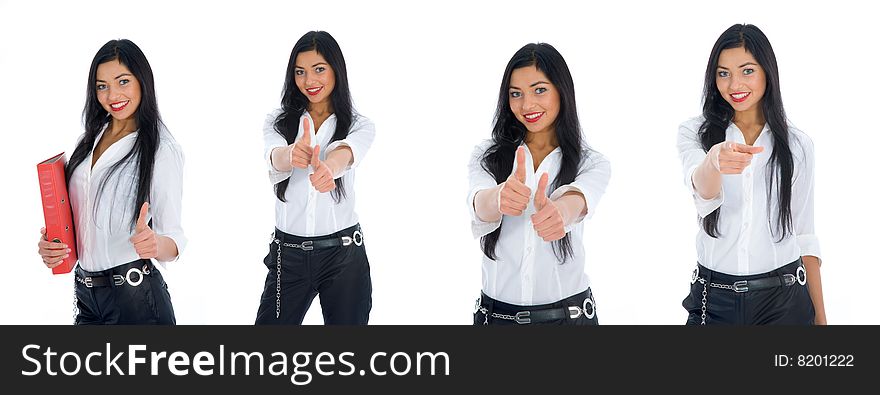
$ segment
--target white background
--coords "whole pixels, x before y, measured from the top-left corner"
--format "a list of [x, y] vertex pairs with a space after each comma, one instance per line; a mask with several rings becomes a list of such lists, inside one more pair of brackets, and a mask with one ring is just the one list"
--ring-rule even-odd
[[[191, 242], [180, 260], [165, 269], [179, 324], [253, 324], [266, 272], [262, 262], [273, 225], [273, 195], [263, 166], [261, 128], [266, 114], [279, 105], [284, 74], [292, 44], [307, 30], [328, 30], [339, 41], [346, 59], [356, 108], [375, 122], [378, 136], [357, 173], [358, 209], [365, 232], [374, 288], [371, 324], [468, 324], [480, 283], [480, 248], [470, 234], [466, 205], [468, 157], [474, 145], [489, 136], [499, 82], [510, 55], [527, 42], [550, 42], [564, 55], [572, 71], [586, 140], [611, 160], [613, 173], [607, 192], [584, 230], [588, 264], [601, 324], [681, 324], [687, 316], [680, 303], [687, 293], [695, 258], [696, 213], [682, 181], [675, 143], [678, 124], [699, 113], [703, 75], [711, 45], [733, 23], [754, 23], [768, 35], [777, 54], [785, 107], [792, 122], [813, 138], [817, 150], [816, 225], [823, 252], [822, 272], [828, 321], [834, 324], [880, 324], [876, 285], [880, 276], [874, 251], [878, 234], [877, 186], [878, 104], [877, 16], [858, 2], [836, 1], [821, 5], [760, 1], [720, 2], [524, 2], [504, 1], [378, 2], [190, 2], [0, 1], [0, 129], [2, 133], [0, 215], [3, 271], [0, 277], [0, 324], [64, 324], [72, 322], [72, 275], [53, 276], [36, 254], [37, 235], [43, 219], [34, 164], [59, 152], [71, 152], [82, 130], [81, 117], [89, 65], [96, 51], [109, 39], [129, 38], [141, 47], [153, 67], [161, 114], [185, 152], [184, 228]], [[317, 300], [305, 323], [321, 323]]]

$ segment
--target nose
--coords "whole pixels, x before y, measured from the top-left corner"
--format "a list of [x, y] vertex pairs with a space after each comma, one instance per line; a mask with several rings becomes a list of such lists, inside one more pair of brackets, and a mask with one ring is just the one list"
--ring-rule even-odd
[[535, 98], [530, 95], [527, 94], [523, 95], [523, 109], [527, 111], [531, 110], [535, 107], [536, 103], [536, 102]]

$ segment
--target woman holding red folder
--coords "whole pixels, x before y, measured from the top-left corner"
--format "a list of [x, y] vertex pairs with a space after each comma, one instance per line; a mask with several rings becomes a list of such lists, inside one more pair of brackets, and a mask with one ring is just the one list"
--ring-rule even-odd
[[[77, 236], [78, 265], [75, 270], [76, 324], [175, 324], [176, 320], [166, 282], [151, 260], [166, 262], [175, 260], [183, 250], [187, 241], [181, 226], [182, 173], [184, 158], [180, 147], [165, 128], [158, 111], [152, 70], [143, 52], [130, 40], [111, 40], [97, 52], [90, 66], [86, 105], [83, 112], [85, 132], [80, 138], [66, 168], [67, 182]], [[68, 245], [46, 241], [44, 228], [39, 243], [39, 253], [48, 268], [56, 267], [69, 253]]]

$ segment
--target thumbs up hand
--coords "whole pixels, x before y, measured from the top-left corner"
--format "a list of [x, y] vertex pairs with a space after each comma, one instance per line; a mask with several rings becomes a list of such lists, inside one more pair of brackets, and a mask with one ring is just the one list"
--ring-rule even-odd
[[142, 206], [136, 224], [135, 231], [135, 235], [130, 238], [130, 242], [134, 245], [136, 251], [141, 259], [157, 258], [159, 252], [157, 236], [147, 224], [147, 215], [149, 208], [149, 203], [145, 202]]
[[311, 138], [312, 132], [308, 118], [304, 118], [302, 123], [303, 127], [303, 135], [296, 143], [292, 144], [290, 152], [290, 162], [293, 167], [303, 169], [307, 168], [311, 164], [313, 150], [311, 146]]
[[311, 182], [315, 189], [322, 193], [325, 193], [333, 190], [336, 186], [332, 170], [329, 167], [325, 162], [320, 160], [320, 145], [315, 145], [311, 155], [310, 163], [314, 172], [309, 177]]
[[530, 217], [534, 228], [537, 233], [544, 241], [549, 242], [561, 239], [565, 236], [565, 227], [563, 217], [559, 207], [556, 202], [549, 199], [546, 194], [546, 189], [549, 177], [547, 173], [543, 173], [539, 181], [538, 187], [535, 194], [534, 203], [537, 212]]
[[525, 156], [524, 147], [519, 147], [516, 152], [516, 166], [513, 173], [502, 185], [499, 194], [499, 200], [498, 204], [500, 212], [504, 215], [519, 216], [525, 211], [531, 198], [531, 189], [524, 184], [526, 179], [525, 166]]
[[710, 153], [714, 167], [722, 174], [741, 174], [746, 167], [750, 165], [753, 155], [763, 151], [763, 147], [741, 144], [730, 141], [725, 141], [715, 145], [710, 149]]

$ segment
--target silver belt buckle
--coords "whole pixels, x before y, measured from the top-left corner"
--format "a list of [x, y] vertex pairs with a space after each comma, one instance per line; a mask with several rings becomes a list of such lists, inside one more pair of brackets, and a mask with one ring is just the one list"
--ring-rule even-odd
[[353, 243], [357, 246], [361, 246], [363, 243], [363, 238], [362, 233], [358, 230], [356, 230], [351, 237], [347, 236], [341, 236], [343, 246], [348, 246]]
[[301, 244], [299, 248], [304, 251], [309, 251], [315, 249], [311, 246], [313, 245], [313, 241], [308, 240], [310, 241], [305, 241]]
[[91, 277], [86, 277], [82, 279], [82, 283], [88, 288], [92, 288], [93, 286]]
[[749, 289], [746, 280], [740, 280], [742, 281], [737, 281], [733, 283], [733, 290], [738, 293], [747, 292]]
[[796, 273], [796, 277], [797, 281], [801, 286], [806, 285], [807, 279], [806, 271], [805, 270], [804, 266], [798, 266]]
[[514, 321], [518, 324], [530, 324], [531, 322], [530, 317], [529, 319], [530, 314], [530, 311], [520, 311], [522, 312], [517, 312], [514, 317]]
[[[143, 272], [137, 268], [132, 268], [127, 271], [125, 276], [125, 280], [130, 286], [135, 287], [141, 284], [143, 280], [144, 276]], [[131, 273], [136, 273], [138, 276], [136, 282], [131, 279]]]
[[126, 282], [125, 277], [121, 275], [113, 275], [112, 277], [114, 285], [116, 286], [120, 286]]
[[572, 319], [576, 319], [580, 317], [583, 313], [581, 308], [576, 306], [570, 306], [568, 307], [569, 313], [569, 318]]
[[[596, 312], [596, 308], [595, 303], [591, 298], [585, 298], [583, 302], [582, 310], [584, 315], [587, 319], [591, 319], [595, 316]], [[591, 306], [588, 310], [587, 305]]]

